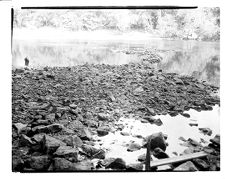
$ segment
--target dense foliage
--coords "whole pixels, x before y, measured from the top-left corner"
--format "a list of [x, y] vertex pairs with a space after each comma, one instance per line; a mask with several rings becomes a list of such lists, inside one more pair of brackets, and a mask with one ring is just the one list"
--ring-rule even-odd
[[173, 38], [187, 39], [210, 40], [220, 40], [220, 9], [216, 7], [214, 8], [201, 8], [188, 10], [184, 9], [174, 10], [106, 10], [15, 10], [14, 17], [14, 27], [18, 28], [27, 27], [32, 27], [39, 28], [46, 27], [63, 28], [72, 31], [85, 30], [89, 31], [100, 30], [113, 30], [119, 32], [140, 31], [147, 32], [156, 37]]

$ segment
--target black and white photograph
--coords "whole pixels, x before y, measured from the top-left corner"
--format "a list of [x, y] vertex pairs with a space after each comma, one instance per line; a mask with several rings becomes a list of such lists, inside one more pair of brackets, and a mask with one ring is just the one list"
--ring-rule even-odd
[[11, 125], [11, 147], [12, 173], [97, 172], [204, 172], [220, 171], [220, 132], [220, 7], [202, 7], [196, 6], [84, 6], [36, 6], [12, 7], [11, 12], [11, 54], [12, 58], [11, 75], [12, 96]]

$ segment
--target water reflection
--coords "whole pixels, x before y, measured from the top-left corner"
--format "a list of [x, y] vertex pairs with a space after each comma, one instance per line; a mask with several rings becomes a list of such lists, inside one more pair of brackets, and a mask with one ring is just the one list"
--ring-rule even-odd
[[36, 41], [18, 41], [14, 40], [12, 53], [13, 59], [13, 66], [24, 66], [24, 59], [27, 55], [29, 57], [31, 66], [71, 66], [87, 63], [99, 63], [116, 64], [118, 65], [141, 60], [137, 55], [128, 55], [122, 52], [123, 49], [133, 50], [148, 49], [157, 49], [159, 55], [163, 57], [163, 61], [155, 67], [162, 69], [167, 72], [173, 72], [185, 75], [191, 75], [199, 79], [204, 80], [212, 84], [219, 86], [220, 61], [219, 52], [219, 43], [190, 41], [184, 41], [160, 40], [155, 39], [148, 41], [90, 41], [86, 42], [78, 41], [64, 42], [60, 43]]

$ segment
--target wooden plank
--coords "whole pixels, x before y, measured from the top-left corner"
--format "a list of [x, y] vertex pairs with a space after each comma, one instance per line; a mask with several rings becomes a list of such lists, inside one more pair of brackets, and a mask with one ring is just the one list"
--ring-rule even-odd
[[154, 167], [170, 164], [174, 163], [181, 162], [197, 158], [199, 158], [207, 156], [208, 154], [202, 151], [203, 152], [198, 152], [190, 154], [188, 154], [181, 156], [169, 158], [163, 159], [152, 161], [150, 163], [150, 167]]

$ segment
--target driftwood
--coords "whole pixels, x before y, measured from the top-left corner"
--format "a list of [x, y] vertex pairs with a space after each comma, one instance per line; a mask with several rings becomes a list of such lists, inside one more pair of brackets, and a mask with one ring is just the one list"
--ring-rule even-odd
[[151, 168], [164, 165], [171, 164], [175, 163], [182, 162], [189, 160], [193, 160], [192, 159], [204, 157], [208, 155], [207, 153], [203, 151], [190, 154], [188, 154], [180, 156], [170, 158], [162, 159], [154, 161], [150, 161], [151, 157], [151, 147], [150, 143], [151, 141], [150, 139], [147, 143], [146, 161], [145, 166], [145, 170], [147, 171], [151, 171]]

